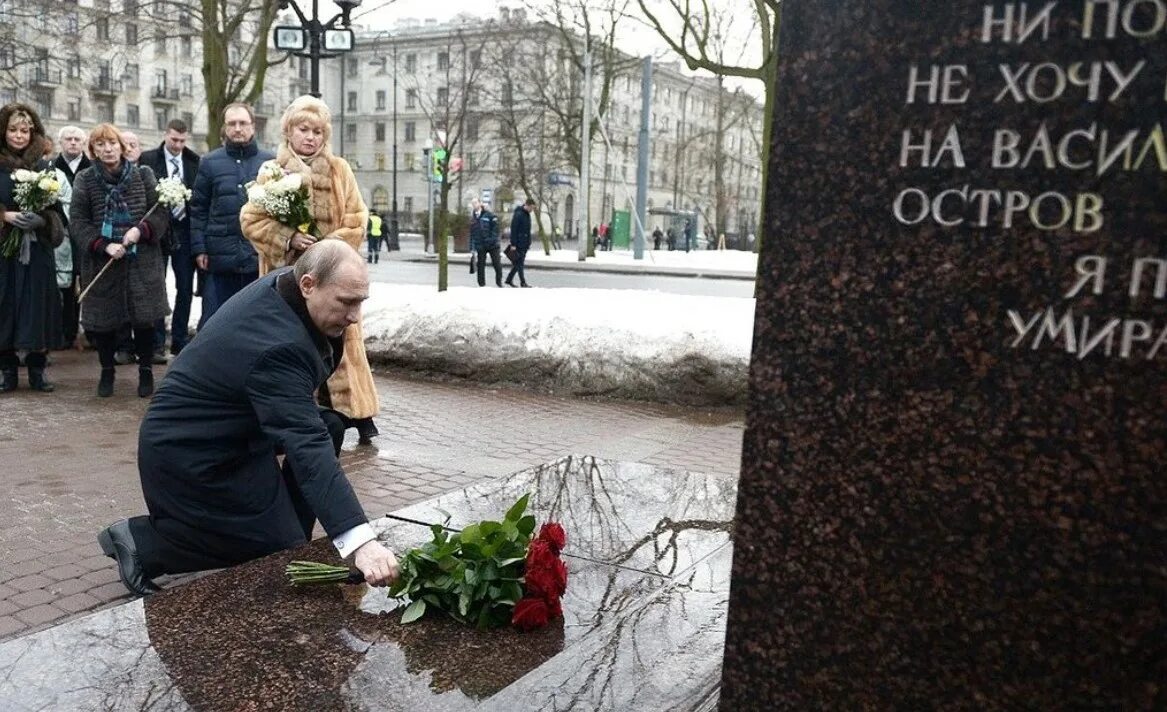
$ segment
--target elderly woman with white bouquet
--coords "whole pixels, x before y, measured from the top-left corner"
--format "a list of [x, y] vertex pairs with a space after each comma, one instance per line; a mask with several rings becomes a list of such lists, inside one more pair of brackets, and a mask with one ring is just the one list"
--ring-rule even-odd
[[[248, 193], [249, 201], [241, 210], [241, 230], [259, 254], [259, 274], [293, 264], [308, 247], [321, 239], [339, 239], [360, 250], [369, 213], [349, 164], [330, 152], [331, 114], [324, 102], [311, 96], [300, 96], [286, 109], [281, 120], [283, 138], [275, 160], [264, 164]], [[363, 331], [359, 322], [345, 329], [344, 354], [337, 370], [318, 395], [320, 405], [337, 411], [346, 418], [346, 425], [357, 429], [362, 443], [367, 443], [378, 434], [373, 418], [380, 408], [364, 346]]]

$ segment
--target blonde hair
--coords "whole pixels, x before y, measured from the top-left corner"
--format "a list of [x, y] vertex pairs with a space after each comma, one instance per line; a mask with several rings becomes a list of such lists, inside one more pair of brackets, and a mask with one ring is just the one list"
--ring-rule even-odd
[[324, 140], [324, 145], [329, 145], [331, 138], [331, 111], [323, 101], [310, 95], [302, 95], [293, 101], [285, 110], [281, 119], [281, 130], [285, 140], [290, 137], [294, 127], [305, 122], [320, 126], [323, 132]]
[[87, 150], [91, 158], [96, 156], [94, 149], [95, 145], [98, 140], [116, 140], [119, 144], [123, 157], [128, 149], [121, 132], [112, 124], [108, 123], [103, 123], [98, 125], [90, 132], [87, 146]]

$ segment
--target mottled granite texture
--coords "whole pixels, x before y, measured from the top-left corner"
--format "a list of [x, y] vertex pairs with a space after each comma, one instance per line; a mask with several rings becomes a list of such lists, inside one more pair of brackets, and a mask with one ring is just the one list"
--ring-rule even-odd
[[[1054, 3], [1047, 39], [1041, 26], [1024, 44], [981, 43], [983, 13], [1028, 10], [1030, 21], [1046, 3], [797, 0], [783, 3], [781, 50], [749, 404], [734, 540], [735, 552], [721, 702], [722, 710], [889, 709], [1167, 709], [1167, 418], [1167, 348], [1147, 358], [1167, 322], [1164, 299], [1153, 296], [1151, 270], [1134, 299], [1128, 293], [1135, 258], [1167, 258], [1167, 184], [1163, 143], [1147, 142], [1166, 116], [1167, 33], [1091, 41], [1081, 39], [1083, 2]], [[936, 192], [966, 185], [978, 188], [1102, 195], [1104, 223], [1100, 230], [1039, 230], [1021, 218], [1010, 228], [900, 224], [892, 214], [894, 197], [908, 186]], [[1024, 155], [1042, 121], [1056, 138], [1073, 129], [1143, 130], [1133, 155], [1150, 146], [1139, 170], [1087, 170], [990, 167], [994, 130], [1020, 130]], [[999, 66], [1082, 63], [1073, 76], [1088, 77], [1093, 61], [1111, 62], [1125, 74], [1146, 62], [1127, 90], [1108, 103], [1116, 84], [1103, 64], [1101, 101], [1092, 102], [1078, 83], [1067, 82], [1068, 95], [1048, 102], [994, 100], [1006, 85]], [[933, 153], [951, 124], [958, 125], [966, 166], [900, 167], [902, 130], [935, 130]], [[906, 106], [908, 71], [915, 62], [926, 75], [931, 65], [966, 64], [968, 75], [950, 94], [964, 103]], [[1110, 318], [1149, 321], [1152, 334], [1123, 359], [1118, 344], [1082, 355], [1082, 315], [1096, 328]], [[1076, 337], [1018, 338], [1007, 311], [1029, 316], [1049, 309], [1074, 312]], [[1105, 256], [1110, 264], [1101, 291], [1067, 296], [1077, 280], [1074, 263], [1082, 255]], [[1160, 3], [1125, 3], [1137, 27], [1153, 26]], [[1032, 83], [1038, 95], [1057, 90], [1053, 68]], [[1094, 33], [1103, 32], [1110, 3], [1095, 3]], [[1090, 146], [1079, 139], [1068, 154], [1076, 162], [1090, 159]], [[944, 214], [977, 218], [949, 201]]]
[[708, 710], [716, 707], [732, 555], [728, 537], [735, 493], [733, 477], [710, 477], [573, 456], [408, 510], [412, 522], [387, 517], [375, 523], [380, 539], [399, 552], [430, 538], [424, 523], [443, 523], [448, 511], [452, 528], [483, 518], [498, 518], [522, 492], [531, 492], [531, 510], [541, 522], [551, 516], [563, 521], [570, 536], [565, 558], [570, 572], [563, 617], [544, 629], [525, 634], [509, 628], [481, 633], [437, 614], [403, 627], [384, 592], [361, 585], [295, 589], [284, 583], [284, 565], [293, 558], [335, 562], [338, 556], [325, 540], [195, 580], [181, 587], [0, 645], [0, 710], [239, 710], [262, 709], [297, 710]]

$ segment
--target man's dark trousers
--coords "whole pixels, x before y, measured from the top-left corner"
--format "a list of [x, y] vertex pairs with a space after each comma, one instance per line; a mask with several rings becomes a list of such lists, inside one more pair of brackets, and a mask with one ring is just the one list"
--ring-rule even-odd
[[[165, 528], [158, 528], [150, 516], [137, 516], [129, 519], [129, 524], [143, 569], [150, 578], [166, 573], [173, 574], [222, 568], [254, 559], [271, 552], [249, 552], [240, 550], [238, 538], [220, 537], [206, 531], [198, 542], [186, 542], [167, 535]], [[289, 464], [285, 461], [282, 468], [282, 476], [304, 534], [304, 543], [310, 540], [316, 517], [301, 492]], [[321, 409], [321, 416], [328, 428], [336, 454], [339, 456], [344, 437], [345, 425], [343, 416], [333, 410]]]
[[243, 273], [231, 272], [209, 272], [207, 276], [207, 283], [203, 298], [203, 320], [208, 319], [229, 299], [245, 287], [258, 279], [258, 272]]
[[479, 286], [485, 286], [485, 272], [486, 256], [489, 252], [496, 279], [496, 285], [502, 287], [502, 272], [500, 260], [500, 245], [496, 243], [492, 246], [487, 248], [479, 248], [477, 254], [477, 277]]
[[193, 295], [193, 290], [195, 267], [190, 251], [189, 242], [184, 242], [173, 253], [170, 257], [171, 267], [174, 273], [177, 291], [171, 321], [171, 347], [172, 353], [176, 353], [185, 346], [188, 336], [189, 318]]
[[513, 265], [506, 279], [507, 283], [513, 285], [513, 281], [516, 274], [518, 275], [521, 284], [525, 286], [527, 283], [525, 279], [525, 258], [529, 248], [523, 247], [517, 247], [515, 253]]

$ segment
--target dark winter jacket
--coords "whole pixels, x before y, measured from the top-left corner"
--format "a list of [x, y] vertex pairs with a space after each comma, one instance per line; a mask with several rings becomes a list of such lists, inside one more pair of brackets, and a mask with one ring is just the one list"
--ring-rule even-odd
[[510, 228], [510, 243], [514, 245], [517, 249], [525, 251], [531, 246], [531, 221], [530, 214], [523, 206], [519, 206], [514, 211]]
[[368, 521], [336, 456], [314, 396], [343, 354], [342, 339], [328, 339], [313, 325], [288, 267], [259, 278], [224, 304], [174, 360], [148, 408], [140, 428], [138, 459], [143, 492], [153, 518], [178, 540], [199, 542], [201, 532], [224, 535], [246, 543], [250, 550], [238, 552], [240, 562], [303, 543], [304, 535], [276, 456], [284, 453], [303, 497], [331, 538]]
[[247, 200], [246, 185], [255, 180], [263, 162], [276, 158], [273, 153], [259, 149], [254, 140], [241, 147], [228, 144], [206, 154], [200, 162], [190, 203], [191, 223], [191, 255], [207, 254], [209, 261], [208, 270], [212, 272], [231, 273], [258, 273], [258, 258], [255, 249], [243, 235], [240, 226], [240, 210]]
[[74, 183], [76, 175], [91, 165], [90, 159], [83, 153], [81, 156], [76, 172], [70, 169], [69, 164], [63, 155], [58, 154], [51, 165], [63, 172], [67, 178], [71, 186]]
[[[164, 143], [156, 148], [143, 152], [138, 161], [139, 165], [148, 166], [159, 179], [167, 177], [172, 173]], [[170, 249], [173, 253], [189, 246], [191, 217], [189, 201], [182, 219], [171, 219]], [[181, 157], [183, 184], [193, 190], [200, 162], [198, 154], [188, 148], [184, 148]]]
[[470, 228], [470, 246], [472, 250], [486, 250], [499, 245], [499, 229], [497, 217], [490, 210], [482, 209], [478, 216], [471, 215]]
[[[99, 332], [116, 330], [123, 324], [147, 325], [170, 314], [165, 285], [164, 260], [159, 242], [169, 228], [169, 215], [163, 206], [153, 213], [133, 256], [128, 255], [114, 262], [87, 294], [82, 304], [81, 323], [87, 331]], [[106, 214], [105, 170], [99, 162], [78, 173], [74, 181], [69, 222], [69, 229], [74, 251], [81, 254], [82, 289], [87, 287], [111, 258], [104, 252], [108, 242], [102, 237], [101, 230]], [[150, 169], [133, 168], [125, 198], [130, 216], [135, 223], [142, 221], [156, 202], [156, 181]]]

